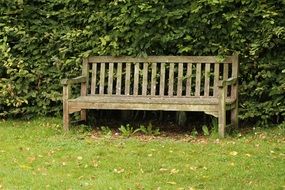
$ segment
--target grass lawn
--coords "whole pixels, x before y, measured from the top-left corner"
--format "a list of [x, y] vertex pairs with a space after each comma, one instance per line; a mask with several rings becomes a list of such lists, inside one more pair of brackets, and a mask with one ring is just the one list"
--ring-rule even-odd
[[55, 118], [42, 118], [29, 121], [0, 121], [0, 189], [97, 189], [101, 190], [108, 189], [162, 189], [173, 189], [177, 190], [192, 189], [285, 189], [285, 128], [258, 129], [240, 137], [230, 137], [220, 140], [210, 137], [188, 138], [177, 140], [165, 137], [149, 138], [133, 137], [129, 138], [115, 137], [117, 138], [94, 135], [90, 132], [77, 129], [67, 133], [62, 132], [61, 119]]

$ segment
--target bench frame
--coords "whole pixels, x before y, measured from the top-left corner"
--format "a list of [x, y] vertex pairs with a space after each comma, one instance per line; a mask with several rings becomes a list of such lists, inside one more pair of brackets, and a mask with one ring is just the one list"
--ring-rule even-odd
[[[61, 82], [63, 86], [63, 125], [65, 130], [68, 130], [70, 125], [70, 114], [80, 111], [81, 119], [86, 121], [86, 109], [107, 109], [130, 110], [151, 110], [174, 111], [203, 111], [218, 118], [219, 137], [224, 137], [226, 125], [226, 111], [230, 109], [230, 120], [233, 127], [238, 127], [238, 80], [237, 82], [239, 64], [237, 55], [227, 57], [222, 60], [214, 56], [150, 56], [146, 58], [138, 58], [126, 56], [122, 57], [102, 56], [96, 56], [83, 59], [82, 72], [81, 76], [71, 79], [63, 79]], [[75, 84], [81, 84], [81, 95], [77, 99], [71, 98], [71, 87]], [[192, 64], [196, 64], [194, 74], [197, 78], [191, 83], [192, 68]], [[210, 73], [211, 71], [214, 77], [211, 88], [210, 81], [210, 76], [204, 73]], [[203, 72], [205, 80], [203, 82], [205, 88], [200, 90]], [[195, 92], [190, 96], [191, 84], [195, 87]], [[231, 69], [231, 76], [228, 77], [229, 64]], [[106, 65], [108, 65], [108, 76], [106, 76]], [[125, 63], [124, 71], [122, 71], [122, 63]], [[158, 83], [156, 78], [159, 73], [160, 78]], [[183, 87], [183, 80], [187, 80], [185, 85]], [[139, 81], [139, 76], [141, 70], [141, 81]], [[168, 84], [164, 83], [168, 76]], [[212, 87], [212, 94], [211, 96], [209, 91]], [[174, 78], [175, 72], [179, 73]], [[156, 67], [158, 62], [160, 69]], [[117, 64], [116, 70], [113, 64]], [[122, 89], [122, 83], [124, 83], [124, 89]], [[200, 93], [203, 90], [204, 96]], [[133, 78], [131, 83], [131, 74]], [[167, 93], [164, 92], [167, 87]], [[166, 74], [165, 68], [168, 69]], [[133, 64], [132, 68], [131, 72], [131, 64]], [[168, 67], [164, 66], [168, 63]], [[201, 71], [202, 64], [204, 65]], [[122, 74], [125, 74], [123, 79]], [[222, 81], [220, 79], [222, 74]]]

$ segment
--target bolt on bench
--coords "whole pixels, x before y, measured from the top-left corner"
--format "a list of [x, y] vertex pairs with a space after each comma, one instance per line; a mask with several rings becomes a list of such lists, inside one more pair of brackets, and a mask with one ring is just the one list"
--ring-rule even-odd
[[[81, 111], [81, 120], [86, 120], [86, 109], [137, 110], [187, 111], [202, 111], [213, 116], [218, 118], [219, 136], [224, 137], [226, 123], [226, 111], [230, 109], [230, 125], [238, 127], [238, 56], [234, 55], [226, 57], [222, 60], [214, 56], [151, 56], [144, 58], [129, 57], [95, 56], [84, 59], [82, 67], [82, 76], [75, 78], [62, 80], [63, 88], [63, 117], [64, 129], [68, 131], [70, 124], [70, 114]], [[81, 95], [76, 98], [71, 98], [71, 85], [81, 83]]]

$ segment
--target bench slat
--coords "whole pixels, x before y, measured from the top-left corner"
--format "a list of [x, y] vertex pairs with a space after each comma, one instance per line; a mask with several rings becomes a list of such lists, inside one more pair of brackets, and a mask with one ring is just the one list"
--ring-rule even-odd
[[[229, 65], [226, 63], [224, 63], [223, 66], [223, 80], [229, 79], [228, 78], [228, 73], [229, 69], [228, 71]], [[228, 90], [226, 87], [225, 92], [225, 93], [227, 97]]]
[[[157, 56], [139, 57], [121, 56], [117, 57], [109, 56], [93, 56], [89, 58], [89, 62], [98, 62], [96, 63], [105, 62], [134, 62], [132, 63], [141, 62], [146, 62], [150, 63], [154, 62], [159, 63], [163, 62], [166, 63], [211, 63], [216, 63], [221, 60], [214, 56]], [[231, 63], [232, 61], [232, 56], [228, 56], [221, 62], [226, 63]]]
[[138, 95], [139, 85], [139, 69], [140, 63], [136, 63], [135, 65], [134, 76], [134, 86], [133, 93], [134, 95]]
[[216, 97], [218, 96], [218, 88], [219, 74], [219, 64], [215, 64], [214, 71], [214, 87], [213, 91], [214, 89], [213, 96]]
[[174, 86], [173, 88], [174, 84], [174, 63], [170, 63], [169, 74], [169, 81], [168, 92], [168, 96], [173, 96], [173, 90]]
[[196, 79], [195, 92], [195, 96], [198, 96], [196, 97], [200, 96], [201, 82], [201, 65], [202, 64], [198, 63], [196, 65]]
[[125, 82], [125, 95], [130, 95], [130, 83], [131, 69], [131, 63], [127, 62], [129, 63], [126, 63], [126, 67]]
[[117, 77], [116, 86], [116, 95], [121, 95], [121, 90], [122, 76], [122, 63], [118, 63], [117, 66], [117, 75], [116, 79]]
[[147, 85], [148, 81], [148, 63], [144, 62], [143, 65], [143, 76], [142, 91], [142, 95], [146, 95], [147, 93], [147, 87], [148, 83]]
[[187, 70], [186, 77], [187, 75], [186, 88], [186, 95], [187, 97], [191, 96], [191, 92], [192, 76], [192, 63], [187, 63]]
[[182, 96], [182, 92], [183, 88], [182, 89], [183, 75], [183, 63], [179, 63], [178, 66], [178, 75], [177, 90], [177, 96], [180, 96], [178, 97]]
[[91, 95], [94, 95], [95, 94], [97, 83], [96, 85], [97, 73], [97, 63], [93, 63], [92, 66], [92, 71], [91, 86]]
[[86, 78], [86, 83], [82, 83], [81, 88], [81, 95], [83, 96], [87, 95], [87, 89], [89, 85], [89, 68], [88, 59], [83, 59], [82, 75], [83, 76], [87, 77]]
[[156, 81], [157, 67], [157, 63], [152, 63], [152, 67], [151, 82], [151, 94], [152, 96], [156, 95]]
[[204, 95], [205, 97], [209, 97], [210, 83], [210, 73], [211, 75], [210, 70], [210, 64], [206, 63], [205, 68], [205, 80], [204, 91]]
[[159, 94], [160, 96], [164, 96], [165, 90], [165, 63], [161, 63], [160, 74], [160, 83], [159, 90], [160, 90]]
[[113, 90], [113, 78], [114, 72], [113, 74], [114, 67], [114, 63], [109, 63], [109, 68], [108, 83], [108, 94], [112, 94]]
[[105, 78], [105, 63], [101, 63], [100, 66], [100, 75], [99, 90], [99, 94], [104, 94], [104, 90]]

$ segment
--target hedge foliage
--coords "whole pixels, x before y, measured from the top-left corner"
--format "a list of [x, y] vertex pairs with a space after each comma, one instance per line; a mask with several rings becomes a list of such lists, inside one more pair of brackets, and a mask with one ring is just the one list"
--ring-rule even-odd
[[134, 55], [138, 56], [151, 55], [230, 55], [234, 52], [240, 53], [240, 63], [241, 61], [240, 94], [241, 119], [250, 119], [264, 123], [279, 123], [284, 121], [285, 112], [285, 0], [250, 1], [246, 0], [145, 0], [23, 0], [0, 0], [0, 113], [2, 117], [17, 116], [47, 115], [61, 113], [61, 86], [59, 81], [63, 78], [78, 75], [80, 71], [81, 58], [90, 55]]

